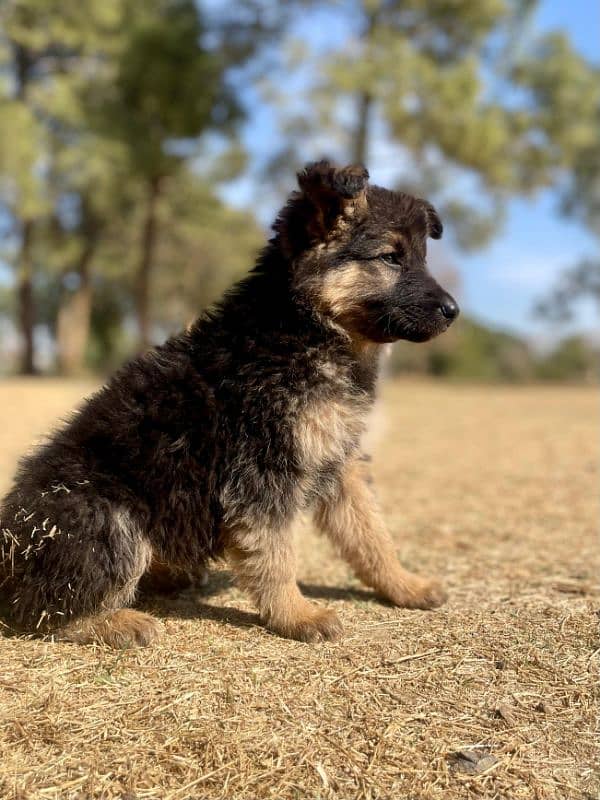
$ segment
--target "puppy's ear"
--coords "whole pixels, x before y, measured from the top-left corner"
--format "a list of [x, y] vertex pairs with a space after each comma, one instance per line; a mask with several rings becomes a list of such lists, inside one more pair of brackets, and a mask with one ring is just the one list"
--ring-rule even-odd
[[439, 216], [436, 210], [428, 201], [422, 200], [422, 204], [425, 211], [427, 223], [427, 232], [429, 237], [438, 240], [442, 238], [443, 230], [443, 225]]
[[341, 201], [355, 201], [365, 193], [369, 177], [367, 169], [361, 165], [351, 165], [344, 167], [335, 167], [325, 160], [308, 164], [298, 174], [298, 182], [301, 189], [310, 199], [317, 204], [329, 202], [334, 199]]
[[369, 173], [363, 165], [351, 165], [343, 167], [336, 167], [326, 160], [307, 164], [304, 169], [298, 173], [298, 182], [302, 195], [309, 203], [313, 210], [309, 224], [310, 232], [314, 238], [325, 238], [336, 226], [336, 222], [340, 217], [353, 215], [356, 210], [366, 208], [366, 195]]

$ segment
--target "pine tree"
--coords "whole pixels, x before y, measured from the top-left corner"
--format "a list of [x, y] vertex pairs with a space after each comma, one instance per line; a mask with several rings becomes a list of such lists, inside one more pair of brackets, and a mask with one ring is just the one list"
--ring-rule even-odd
[[[563, 179], [568, 160], [566, 135], [550, 122], [567, 106], [560, 99], [573, 83], [570, 67], [576, 62], [589, 77], [592, 69], [576, 56], [563, 36], [561, 50], [531, 35], [528, 23], [537, 5], [533, 0], [464, 0], [458, 4], [440, 0], [344, 0], [306, 3], [315, 28], [327, 21], [336, 32], [331, 45], [311, 48], [310, 41], [289, 41], [285, 50], [293, 55], [283, 66], [288, 76], [291, 70], [301, 71], [308, 86], [303, 97], [289, 96], [284, 75], [283, 90], [277, 92], [281, 71], [272, 79], [271, 92], [277, 100], [287, 141], [273, 163], [289, 165], [290, 158], [300, 161], [323, 147], [341, 160], [354, 160], [377, 167], [385, 157], [385, 166], [396, 163], [399, 186], [434, 198], [460, 246], [482, 246], [499, 227], [506, 200], [517, 194], [527, 194]], [[594, 124], [587, 114], [585, 99], [576, 126], [572, 115], [569, 122], [583, 138], [594, 134]], [[537, 94], [537, 107], [532, 108], [531, 88], [536, 75], [552, 76], [555, 88]]]

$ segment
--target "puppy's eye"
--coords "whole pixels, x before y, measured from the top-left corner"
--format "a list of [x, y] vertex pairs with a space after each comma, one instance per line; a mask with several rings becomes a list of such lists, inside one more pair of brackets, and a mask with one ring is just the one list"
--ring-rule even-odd
[[380, 255], [379, 258], [387, 264], [394, 266], [397, 266], [401, 265], [404, 254], [403, 251], [391, 251]]

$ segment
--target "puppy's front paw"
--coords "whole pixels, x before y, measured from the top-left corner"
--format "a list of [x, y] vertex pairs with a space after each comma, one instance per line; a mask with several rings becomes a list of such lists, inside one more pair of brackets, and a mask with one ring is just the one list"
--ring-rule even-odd
[[287, 621], [283, 624], [272, 621], [269, 625], [270, 629], [282, 636], [304, 642], [333, 641], [339, 638], [343, 631], [343, 626], [336, 613], [330, 609], [320, 608], [312, 603], [302, 615]]
[[418, 578], [409, 584], [401, 587], [401, 589], [389, 598], [395, 605], [406, 608], [427, 610], [439, 607], [447, 601], [448, 596], [446, 591], [438, 580], [432, 579], [424, 579]]
[[439, 607], [447, 601], [448, 597], [447, 592], [439, 580], [432, 579], [430, 580], [424, 580], [422, 586], [416, 596], [415, 601], [415, 605], [410, 607], [424, 609], [431, 609]]

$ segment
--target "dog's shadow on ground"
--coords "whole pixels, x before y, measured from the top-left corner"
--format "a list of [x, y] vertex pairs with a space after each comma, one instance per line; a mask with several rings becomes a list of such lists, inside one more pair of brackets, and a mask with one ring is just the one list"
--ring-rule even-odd
[[[238, 628], [263, 627], [258, 615], [232, 606], [218, 605], [208, 601], [226, 593], [235, 585], [231, 573], [226, 570], [216, 570], [206, 574], [206, 584], [193, 586], [182, 591], [174, 591], [170, 593], [159, 593], [149, 590], [141, 591], [135, 606], [139, 609], [165, 619], [204, 619], [227, 624]], [[333, 601], [367, 602], [387, 605], [386, 602], [370, 591], [348, 587], [340, 587], [306, 583], [299, 583], [303, 595], [311, 599]], [[10, 625], [0, 623], [1, 634], [6, 637], [22, 637], [22, 632], [12, 630]], [[0, 607], [0, 620], [3, 619], [2, 609]]]
[[[258, 615], [230, 606], [215, 605], [207, 600], [218, 597], [231, 589], [234, 585], [232, 574], [224, 569], [207, 574], [207, 584], [195, 586], [180, 592], [158, 594], [149, 591], [141, 594], [135, 607], [166, 619], [204, 619], [225, 623], [241, 628], [262, 626]], [[321, 600], [379, 603], [386, 603], [372, 592], [360, 589], [300, 583], [299, 587], [306, 598]]]

